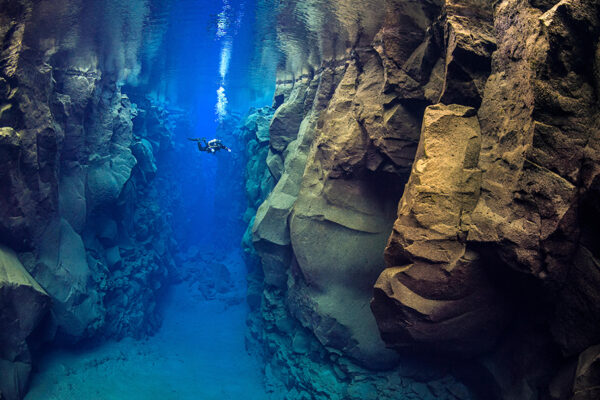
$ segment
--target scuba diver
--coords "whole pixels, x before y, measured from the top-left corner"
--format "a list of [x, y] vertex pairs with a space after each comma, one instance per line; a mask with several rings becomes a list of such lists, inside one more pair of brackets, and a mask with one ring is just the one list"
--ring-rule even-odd
[[197, 144], [199, 151], [214, 154], [218, 151], [222, 150], [226, 150], [231, 153], [231, 149], [224, 145], [220, 139], [214, 139], [207, 141], [206, 138], [188, 138], [188, 140], [197, 142]]

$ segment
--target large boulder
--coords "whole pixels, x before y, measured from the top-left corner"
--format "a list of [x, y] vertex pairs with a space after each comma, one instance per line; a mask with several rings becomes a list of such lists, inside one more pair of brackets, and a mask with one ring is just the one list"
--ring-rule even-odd
[[25, 269], [13, 251], [0, 244], [0, 324], [1, 328], [0, 333], [0, 398], [8, 400], [18, 400], [23, 397], [32, 367], [31, 355], [28, 348], [27, 341], [47, 313], [50, 300], [49, 296]]
[[137, 162], [130, 149], [115, 144], [117, 151], [115, 155], [111, 157], [106, 157], [94, 156], [87, 176], [87, 185], [86, 196], [91, 211], [99, 208], [105, 208], [114, 204], [120, 195], [124, 185], [130, 177], [133, 168]]
[[[297, 198], [289, 216], [289, 234], [294, 255], [293, 282], [289, 287], [288, 299], [290, 310], [303, 325], [311, 330], [322, 344], [335, 351], [340, 351], [366, 367], [376, 369], [390, 368], [397, 360], [397, 355], [385, 347], [378, 334], [374, 319], [368, 308], [374, 282], [381, 271], [383, 248], [394, 218], [393, 211], [397, 201], [397, 182], [372, 173], [393, 163], [381, 156], [374, 142], [377, 135], [385, 135], [386, 128], [379, 116], [383, 109], [378, 101], [382, 86], [378, 81], [381, 77], [381, 69], [376, 66], [374, 53], [366, 52], [360, 54], [362, 62], [350, 60], [325, 109], [318, 109], [319, 103], [315, 104], [315, 114], [301, 123], [298, 140], [289, 145], [283, 175], [275, 189], [288, 187]], [[308, 152], [305, 142], [306, 138], [314, 141]], [[363, 74], [361, 69], [369, 65], [368, 73]], [[324, 87], [330, 77], [322, 77]]]
[[[367, 200], [368, 186], [361, 182], [340, 182], [347, 190], [336, 197], [328, 197], [335, 205], [313, 204], [308, 208], [307, 200], [301, 195], [290, 219], [290, 234], [297, 265], [298, 283], [290, 288], [289, 301], [293, 313], [303, 324], [311, 329], [322, 344], [341, 351], [369, 368], [384, 369], [393, 365], [396, 360], [395, 354], [385, 348], [379, 336], [373, 316], [367, 307], [372, 291], [372, 286], [380, 271], [383, 260], [382, 254], [391, 222], [382, 218], [380, 227], [374, 224], [372, 209], [391, 210], [394, 203], [382, 204], [372, 198]], [[359, 210], [355, 209], [357, 205], [366, 206]], [[354, 186], [354, 192], [347, 189]]]
[[26, 265], [29, 271], [50, 296], [52, 300], [52, 314], [60, 332], [74, 339], [78, 339], [94, 332], [101, 327], [104, 321], [104, 311], [99, 293], [95, 290], [93, 276], [88, 264], [85, 249], [81, 238], [65, 219], [52, 221], [41, 239], [37, 261], [31, 261], [31, 265]]

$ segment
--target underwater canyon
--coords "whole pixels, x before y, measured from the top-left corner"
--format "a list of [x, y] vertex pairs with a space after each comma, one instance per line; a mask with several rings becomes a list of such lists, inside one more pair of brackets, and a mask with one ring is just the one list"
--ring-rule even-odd
[[467, 400], [592, 400], [600, 398], [600, 8], [599, 0], [195, 0], [0, 0], [0, 400], [106, 399]]

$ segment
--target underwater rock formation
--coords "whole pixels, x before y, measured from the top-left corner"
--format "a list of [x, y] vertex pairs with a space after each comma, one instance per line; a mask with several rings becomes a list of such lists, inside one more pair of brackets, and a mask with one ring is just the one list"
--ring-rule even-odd
[[[265, 360], [265, 380], [272, 392], [287, 392], [287, 399], [592, 399], [600, 396], [600, 246], [600, 2], [594, 0], [388, 0], [310, 2], [258, 0], [263, 24], [274, 24], [275, 50], [266, 39], [256, 51], [280, 55], [273, 105], [249, 111], [240, 125], [237, 115], [224, 119], [217, 131], [236, 150], [226, 159], [214, 159], [221, 180], [246, 188], [247, 209], [236, 199], [201, 216], [210, 222], [209, 233], [224, 252], [236, 246], [242, 218], [247, 227], [242, 244], [248, 260], [248, 345]], [[32, 352], [51, 343], [70, 344], [86, 339], [140, 337], [156, 330], [160, 323], [156, 300], [174, 268], [174, 243], [163, 192], [175, 192], [163, 165], [172, 143], [175, 115], [139, 87], [141, 62], [149, 63], [155, 48], [140, 49], [145, 39], [146, 16], [158, 10], [145, 1], [16, 0], [0, 2], [0, 371], [0, 399], [21, 399], [32, 367]], [[187, 265], [204, 256], [205, 268], [187, 268], [185, 277], [202, 298], [242, 301], [224, 257], [193, 247], [178, 260]], [[232, 192], [227, 185], [215, 185], [214, 204], [225, 204]]]
[[0, 336], [0, 395], [4, 398], [20, 398], [24, 395], [29, 374], [32, 368], [31, 354], [27, 342], [40, 324], [47, 312], [50, 301], [49, 296], [25, 269], [13, 251], [0, 245], [0, 311], [0, 324], [2, 328]]
[[[263, 340], [268, 382], [285, 385], [292, 398], [321, 398], [319, 387], [326, 393], [344, 393], [340, 398], [368, 398], [349, 389], [355, 381], [369, 380], [374, 398], [387, 398], [380, 380], [400, 375], [426, 359], [443, 371], [446, 357], [455, 362], [449, 370], [470, 388], [458, 398], [583, 398], [594, 395], [598, 334], [597, 224], [598, 121], [600, 9], [596, 1], [572, 0], [542, 2], [521, 0], [421, 1], [398, 0], [357, 5], [350, 12], [342, 2], [331, 2], [328, 8], [291, 1], [279, 7], [278, 32], [285, 58], [279, 70], [266, 164], [277, 185], [257, 211], [253, 229], [254, 245], [263, 262], [264, 290], [254, 334]], [[322, 365], [332, 365], [331, 388], [314, 370], [325, 371]], [[437, 393], [416, 393], [415, 398], [437, 397]], [[275, 372], [284, 369], [294, 380]]]
[[[0, 398], [21, 399], [31, 366], [25, 341], [34, 346], [51, 341], [70, 343], [86, 338], [140, 336], [157, 328], [161, 321], [155, 310], [157, 293], [174, 263], [172, 255], [173, 245], [169, 228], [157, 205], [159, 195], [155, 186], [156, 159], [169, 147], [171, 132], [160, 107], [142, 98], [138, 107], [121, 91], [124, 65], [111, 63], [106, 59], [114, 56], [88, 41], [88, 26], [72, 22], [91, 10], [74, 1], [70, 10], [24, 0], [5, 3], [0, 11], [0, 69], [0, 241], [2, 245], [4, 277], [0, 319], [7, 328], [2, 344], [2, 373], [0, 377]], [[30, 337], [38, 322], [46, 317], [43, 336]], [[14, 330], [8, 321], [21, 316], [21, 331]], [[113, 52], [128, 50], [114, 44]], [[106, 31], [95, 31], [98, 36], [106, 35]]]
[[[375, 45], [383, 40], [376, 29], [370, 26], [371, 37], [356, 35], [356, 44], [335, 60], [326, 59], [312, 71], [289, 80], [285, 70], [281, 74], [275, 97], [279, 105], [270, 127], [270, 152], [267, 163], [277, 183], [268, 198], [258, 209], [253, 228], [254, 245], [262, 260], [265, 283], [261, 309], [262, 324], [253, 325], [264, 344], [263, 352], [267, 362], [267, 381], [274, 385], [283, 385], [291, 391], [290, 398], [392, 398], [400, 393], [418, 398], [453, 398], [452, 389], [462, 398], [469, 398], [468, 390], [448, 374], [448, 365], [401, 358], [384, 345], [369, 307], [373, 285], [383, 268], [383, 251], [394, 220], [394, 213], [411, 166], [420, 133], [419, 110], [424, 109], [423, 99], [409, 99], [403, 103], [387, 92], [386, 73]], [[283, 160], [283, 170], [272, 167], [275, 156]], [[303, 118], [290, 114], [291, 110], [302, 111]], [[356, 26], [348, 34], [356, 34]], [[286, 380], [285, 374], [295, 378]], [[312, 371], [323, 371], [323, 376]], [[414, 42], [406, 45], [418, 47]]]
[[[247, 201], [247, 207], [242, 220], [248, 225], [242, 239], [242, 244], [247, 271], [247, 302], [251, 310], [247, 323], [251, 326], [260, 322], [255, 314], [260, 306], [263, 288], [264, 276], [258, 255], [254, 248], [252, 240], [252, 230], [258, 208], [272, 190], [274, 185], [273, 173], [268, 167], [268, 158], [273, 155], [269, 151], [269, 126], [275, 110], [270, 107], [264, 107], [260, 109], [251, 109], [242, 121], [241, 130], [246, 151], [245, 158], [246, 163], [245, 174], [245, 189]], [[256, 337], [248, 334], [247, 339], [256, 341]], [[254, 332], [258, 327], [249, 328], [249, 333]]]
[[[485, 270], [492, 264], [466, 245], [467, 225], [481, 189], [481, 171], [478, 166], [481, 137], [479, 124], [474, 109], [466, 106], [436, 104], [425, 109], [422, 133], [412, 172], [399, 205], [398, 216], [386, 253], [388, 264], [395, 266], [384, 270], [375, 285], [375, 295], [372, 308], [383, 338], [388, 345], [413, 349], [420, 343], [426, 350], [465, 355], [477, 354], [492, 348], [503, 330], [508, 311], [495, 283]], [[396, 261], [401, 259], [410, 260], [410, 264], [402, 265]]]
[[[469, 156], [477, 161], [465, 169], [466, 156], [446, 161], [435, 167], [435, 155], [417, 157], [386, 252], [387, 270], [382, 273], [376, 286], [373, 308], [385, 341], [390, 345], [402, 347], [424, 346], [430, 348], [441, 345], [445, 351], [466, 355], [487, 350], [500, 335], [515, 335], [519, 341], [555, 342], [554, 346], [522, 348], [511, 356], [492, 356], [485, 362], [498, 386], [500, 397], [537, 392], [558, 370], [558, 366], [600, 340], [596, 323], [589, 323], [598, 319], [598, 287], [595, 249], [598, 236], [586, 227], [598, 214], [588, 206], [588, 199], [595, 196], [594, 182], [598, 165], [598, 153], [594, 146], [598, 136], [597, 55], [600, 17], [598, 3], [582, 1], [563, 1], [551, 7], [540, 7], [517, 1], [505, 1], [497, 4], [494, 11], [494, 32], [498, 46], [491, 59], [491, 69], [477, 115], [481, 132], [481, 150], [474, 148]], [[566, 357], [564, 362], [558, 357], [533, 371], [520, 371], [510, 381], [502, 369], [506, 366], [559, 351]], [[452, 196], [438, 186], [421, 182], [428, 175], [447, 183], [446, 171], [460, 167], [464, 169], [458, 176], [472, 183]], [[511, 320], [537, 325], [539, 332], [508, 331], [502, 328], [502, 308], [510, 308], [511, 302], [537, 305], [511, 311]], [[434, 126], [425, 113], [421, 142], [425, 149], [433, 144], [427, 135]], [[464, 341], [463, 349], [445, 343], [453, 338], [451, 331]], [[414, 193], [429, 193], [426, 201], [415, 200]], [[484, 337], [492, 342], [478, 349], [475, 345]], [[456, 155], [456, 141], [445, 148]], [[520, 393], [508, 387], [521, 386]], [[485, 281], [494, 281], [493, 289]]]

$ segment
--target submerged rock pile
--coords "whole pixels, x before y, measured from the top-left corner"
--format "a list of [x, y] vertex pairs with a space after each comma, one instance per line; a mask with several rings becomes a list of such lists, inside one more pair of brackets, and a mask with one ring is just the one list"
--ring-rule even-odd
[[[279, 71], [267, 156], [262, 155], [276, 185], [257, 211], [252, 227], [253, 244], [261, 259], [264, 276], [260, 307], [254, 295], [253, 335], [262, 339], [268, 383], [286, 386], [290, 399], [363, 398], [538, 398], [568, 399], [593, 398], [597, 395], [597, 356], [600, 284], [598, 280], [597, 184], [600, 95], [600, 5], [593, 0], [536, 1], [518, 0], [420, 1], [394, 0], [351, 5], [335, 1], [327, 8], [290, 1], [279, 6], [279, 32], [286, 58]], [[249, 176], [253, 188], [266, 181], [260, 172]], [[410, 374], [426, 363], [433, 375]], [[441, 379], [445, 395], [435, 389]]]
[[231, 261], [227, 259], [227, 255], [208, 251], [202, 251], [198, 247], [192, 246], [184, 253], [178, 256], [183, 259], [178, 263], [180, 267], [179, 279], [190, 288], [190, 293], [204, 300], [216, 300], [223, 301], [229, 305], [239, 304], [244, 302], [244, 289], [239, 281], [234, 280], [234, 277], [228, 266]]

